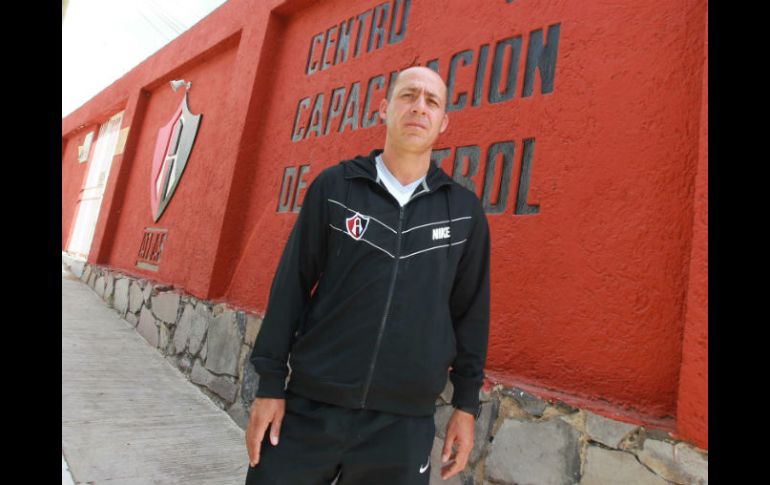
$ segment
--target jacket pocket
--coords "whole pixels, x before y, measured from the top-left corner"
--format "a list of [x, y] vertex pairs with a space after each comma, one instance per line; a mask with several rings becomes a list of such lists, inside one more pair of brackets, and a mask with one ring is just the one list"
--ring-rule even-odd
[[299, 340], [301, 340], [306, 332], [306, 323], [308, 315], [312, 307], [312, 299], [308, 304], [302, 315], [297, 329], [293, 337], [292, 344], [291, 348], [293, 349], [296, 345]]
[[440, 372], [440, 376], [436, 378], [436, 387], [432, 390], [436, 394], [441, 393], [444, 389], [448, 380], [449, 368], [457, 355], [456, 340], [451, 321], [450, 321], [443, 327], [445, 332], [447, 332], [447, 338], [441, 341], [448, 341], [449, 343], [444, 349], [444, 353], [442, 354], [444, 357], [440, 368], [438, 372]]
[[304, 332], [292, 348], [290, 356], [291, 368], [311, 379], [345, 385], [357, 385], [363, 382], [367, 366], [361, 363], [368, 363], [371, 358], [376, 333], [368, 321], [354, 321], [322, 317], [317, 321], [312, 321], [315, 313], [311, 313]]
[[389, 394], [411, 401], [417, 397], [422, 400], [435, 399], [445, 387], [448, 379], [449, 366], [456, 356], [455, 338], [449, 318], [437, 314], [435, 319], [417, 317], [401, 320], [396, 319], [399, 323], [398, 328], [392, 327], [386, 330], [386, 336], [377, 359], [377, 383]]
[[450, 321], [449, 328], [449, 332], [451, 339], [450, 357], [447, 363], [447, 367], [452, 364], [457, 355], [457, 347], [456, 338], [452, 324]]

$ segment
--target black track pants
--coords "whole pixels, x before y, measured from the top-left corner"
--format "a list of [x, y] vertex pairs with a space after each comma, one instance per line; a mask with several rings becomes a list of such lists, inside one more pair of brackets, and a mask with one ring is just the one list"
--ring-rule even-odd
[[366, 409], [351, 409], [309, 399], [287, 390], [286, 409], [277, 446], [270, 443], [270, 426], [265, 432], [261, 446], [259, 464], [248, 469], [245, 485], [329, 485], [337, 479], [336, 485], [428, 485], [431, 471], [430, 457], [435, 433], [434, 416], [407, 416]]

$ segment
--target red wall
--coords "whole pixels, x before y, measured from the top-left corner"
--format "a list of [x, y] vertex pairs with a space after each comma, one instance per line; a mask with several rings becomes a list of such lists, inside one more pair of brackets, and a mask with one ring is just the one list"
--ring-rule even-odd
[[[469, 11], [467, 2], [411, 1], [404, 40], [388, 45], [387, 36], [392, 11], [388, 11], [385, 43], [368, 53], [369, 15], [358, 56], [354, 56], [358, 15], [379, 5], [375, 2], [264, 2], [232, 0], [63, 120], [63, 138], [73, 137], [63, 153], [63, 189], [77, 184], [86, 172], [76, 169], [78, 125], [126, 108], [123, 125], [131, 127], [124, 155], [115, 157], [89, 261], [176, 286], [193, 295], [263, 313], [277, 261], [297, 214], [276, 211], [285, 168], [310, 165], [305, 184], [325, 167], [384, 144], [384, 125], [340, 129], [341, 116], [333, 119], [329, 133], [291, 141], [300, 100], [310, 97], [310, 107], [300, 111], [300, 125], [307, 125], [318, 94], [324, 93], [323, 129], [334, 89], [344, 87], [343, 107], [354, 83], [360, 83], [361, 113], [371, 77], [383, 75], [383, 85], [373, 90], [368, 117], [385, 94], [392, 74], [407, 66], [436, 60], [441, 76], [448, 81], [452, 55], [469, 49], [470, 63], [458, 63], [451, 100], [466, 92], [466, 107], [449, 113], [450, 123], [434, 149], [448, 149], [441, 166], [449, 174], [465, 172], [455, 160], [461, 146], [476, 146], [481, 156], [473, 182], [481, 197], [489, 148], [508, 141], [514, 149], [508, 199], [502, 211], [488, 210], [493, 245], [491, 340], [486, 372], [491, 382], [513, 385], [615, 418], [670, 430], [707, 448], [706, 222], [707, 206], [706, 142], [705, 1], [639, 2], [606, 6], [589, 3], [482, 2]], [[176, 193], [158, 223], [153, 223], [150, 207], [150, 169], [158, 129], [168, 121], [184, 95], [169, 88], [170, 79], [190, 79], [189, 105], [193, 114], [204, 113], [196, 142]], [[313, 37], [353, 17], [350, 58], [323, 69], [310, 75], [305, 72]], [[509, 37], [520, 43], [513, 96], [496, 104], [487, 98], [496, 43]], [[543, 71], [536, 71], [532, 95], [523, 94], [528, 50], [540, 30], [543, 46], [558, 27], [553, 89], [545, 88]], [[168, 229], [168, 237], [157, 273], [135, 267], [142, 231], [148, 226]], [[486, 43], [489, 47], [478, 104], [473, 102], [478, 57]], [[73, 220], [73, 190], [63, 190], [63, 235]], [[515, 210], [523, 183], [530, 214]], [[501, 155], [492, 171], [498, 187], [503, 174]], [[522, 178], [523, 159], [529, 159], [529, 175]], [[312, 60], [320, 61], [324, 45], [318, 45]], [[492, 189], [490, 202], [498, 201], [499, 188]], [[506, 57], [501, 72], [509, 73], [510, 62]], [[404, 2], [398, 2], [398, 25]]]
[[[677, 420], [677, 432], [683, 436], [694, 437], [702, 448], [708, 449], [708, 56], [705, 54], [702, 69], [702, 83], [700, 115], [700, 122], [697, 128], [699, 140], [698, 164], [694, 190], [692, 229], [692, 239], [687, 287], [685, 326], [681, 369], [678, 393]], [[708, 52], [707, 11], [703, 23], [704, 38], [703, 51]]]

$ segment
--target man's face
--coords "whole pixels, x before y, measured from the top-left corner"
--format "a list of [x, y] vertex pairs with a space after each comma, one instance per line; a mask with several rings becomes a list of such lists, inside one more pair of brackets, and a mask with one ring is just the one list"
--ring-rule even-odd
[[448, 123], [448, 116], [445, 111], [446, 103], [446, 86], [438, 74], [428, 68], [422, 67], [412, 67], [401, 72], [391, 94], [391, 100], [382, 99], [379, 111], [387, 126], [386, 140], [408, 151], [421, 152], [431, 148], [439, 134], [446, 130]]

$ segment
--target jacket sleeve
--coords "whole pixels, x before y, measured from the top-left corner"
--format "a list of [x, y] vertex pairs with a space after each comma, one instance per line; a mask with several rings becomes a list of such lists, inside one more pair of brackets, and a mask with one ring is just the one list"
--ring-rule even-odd
[[323, 270], [326, 258], [328, 219], [326, 199], [326, 191], [323, 186], [323, 170], [308, 186], [300, 211], [285, 246], [272, 282], [266, 313], [249, 359], [260, 377], [255, 397], [285, 398], [285, 386], [288, 373], [288, 357], [295, 333], [311, 299], [311, 291]]
[[483, 371], [487, 355], [490, 315], [490, 236], [487, 218], [480, 201], [476, 201], [474, 213], [475, 223], [466, 243], [464, 252], [459, 262], [451, 295], [450, 308], [457, 346], [457, 354], [453, 362], [449, 377], [453, 385], [452, 406], [469, 412], [477, 416], [480, 409], [479, 394], [485, 375]]

